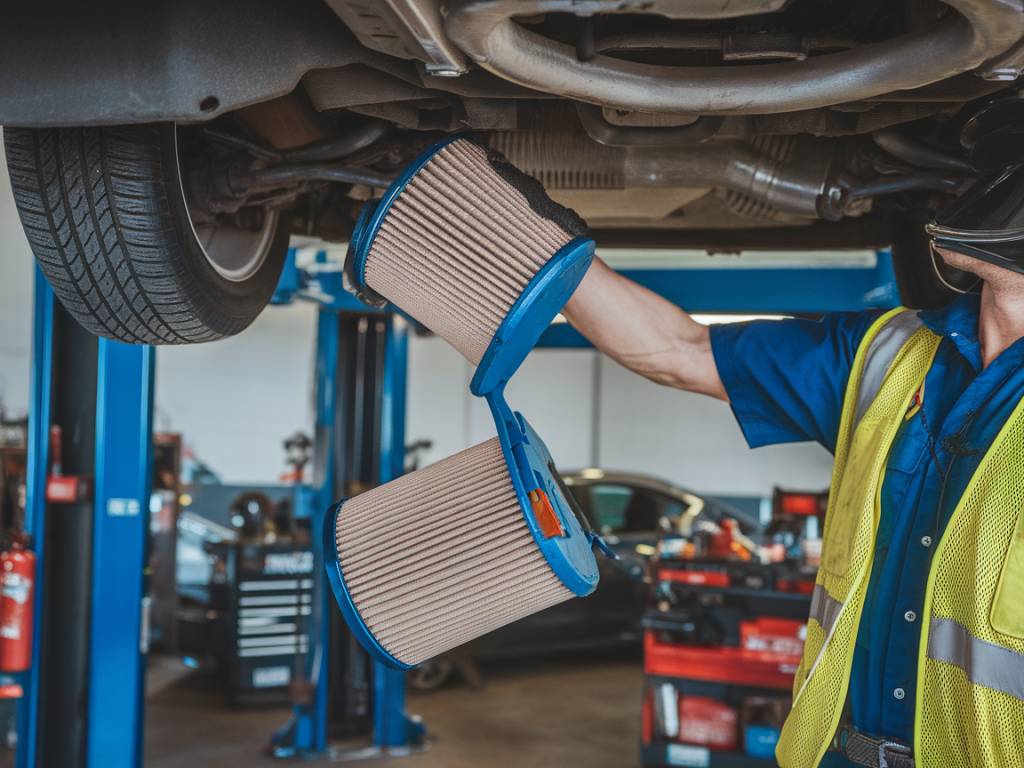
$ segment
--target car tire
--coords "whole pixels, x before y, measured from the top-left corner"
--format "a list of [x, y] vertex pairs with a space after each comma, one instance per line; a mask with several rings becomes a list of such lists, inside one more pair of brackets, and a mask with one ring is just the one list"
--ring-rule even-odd
[[429, 693], [440, 689], [453, 675], [455, 666], [452, 660], [444, 656], [425, 661], [407, 674], [407, 680], [411, 690], [420, 693]]
[[8, 128], [3, 131], [7, 160], [16, 206], [34, 255], [62, 304], [85, 328], [99, 336], [130, 343], [183, 344], [210, 341], [235, 334], [247, 327], [267, 304], [275, 288], [287, 250], [289, 232], [276, 211], [255, 210], [256, 220], [244, 229], [235, 223], [194, 225], [183, 186], [177, 130], [173, 123], [129, 126], [42, 129]]

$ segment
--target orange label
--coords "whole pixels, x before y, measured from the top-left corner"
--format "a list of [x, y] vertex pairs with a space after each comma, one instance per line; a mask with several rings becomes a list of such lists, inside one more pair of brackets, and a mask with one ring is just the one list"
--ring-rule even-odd
[[547, 538], [564, 535], [564, 528], [546, 493], [540, 489], [530, 491], [529, 497], [533, 514], [543, 535]]

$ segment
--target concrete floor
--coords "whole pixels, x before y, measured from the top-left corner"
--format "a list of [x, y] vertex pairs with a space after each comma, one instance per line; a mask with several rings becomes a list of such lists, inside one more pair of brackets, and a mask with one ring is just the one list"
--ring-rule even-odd
[[[642, 677], [639, 660], [597, 659], [570, 661], [564, 659], [514, 663], [484, 670], [485, 688], [476, 691], [457, 683], [436, 693], [409, 697], [409, 711], [422, 715], [431, 737], [427, 751], [412, 756], [362, 762], [369, 768], [478, 768], [482, 766], [528, 766], [532, 768], [620, 768], [637, 765]], [[168, 685], [166, 669], [158, 674], [163, 686], [151, 694], [147, 703], [145, 768], [236, 768], [240, 766], [281, 765], [260, 753], [270, 733], [284, 721], [287, 712], [280, 709], [234, 710], [224, 707], [222, 694], [197, 675], [187, 675]]]

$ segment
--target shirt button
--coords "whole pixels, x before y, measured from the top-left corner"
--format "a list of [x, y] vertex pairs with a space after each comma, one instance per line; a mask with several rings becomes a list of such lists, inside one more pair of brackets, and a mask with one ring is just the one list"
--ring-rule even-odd
[[898, 700], [903, 700], [906, 694], [904, 688], [896, 688], [893, 692], [894, 698]]
[[916, 620], [917, 616], [915, 612], [911, 610], [905, 611], [904, 617], [907, 622], [913, 622]]
[[930, 547], [932, 543], [932, 537], [926, 535], [921, 538], [921, 542], [922, 546], [926, 547]]

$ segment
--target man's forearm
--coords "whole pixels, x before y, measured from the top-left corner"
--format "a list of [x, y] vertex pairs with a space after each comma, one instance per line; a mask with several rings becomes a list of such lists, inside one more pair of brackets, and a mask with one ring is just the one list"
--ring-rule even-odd
[[727, 398], [712, 355], [708, 328], [692, 319], [685, 311], [645, 288], [617, 274], [598, 258], [563, 311], [571, 324], [600, 350], [631, 370], [658, 383], [723, 399]]

